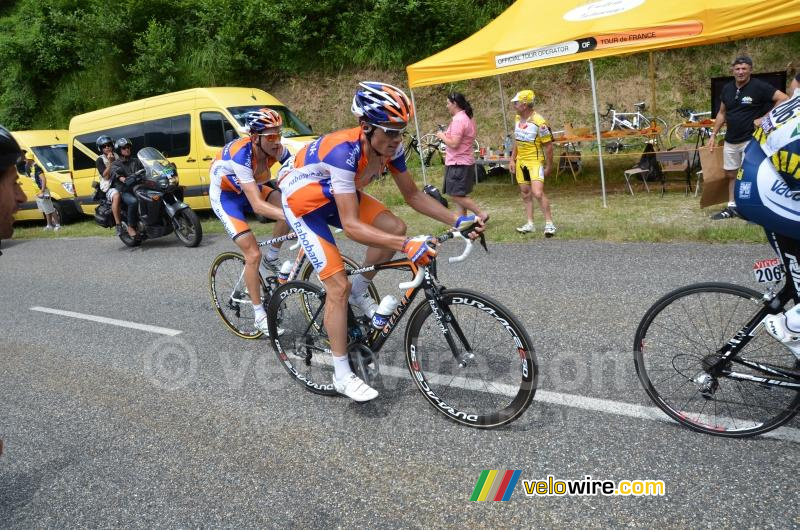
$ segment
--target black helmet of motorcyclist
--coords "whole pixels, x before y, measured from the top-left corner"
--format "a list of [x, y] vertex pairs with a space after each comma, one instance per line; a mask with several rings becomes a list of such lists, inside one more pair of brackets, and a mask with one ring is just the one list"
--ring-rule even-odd
[[4, 173], [10, 165], [16, 165], [22, 155], [22, 150], [16, 140], [6, 128], [0, 125], [0, 173]]
[[[115, 142], [114, 147], [115, 152], [119, 155], [122, 156], [120, 151], [123, 147], [128, 146], [132, 148], [132, 144], [127, 138], [123, 137], [121, 137]], [[131, 154], [129, 156], [133, 154], [131, 152]]]
[[100, 153], [102, 153], [102, 148], [106, 145], [114, 146], [114, 140], [110, 136], [106, 135], [102, 135], [97, 138], [96, 143], [97, 148]]

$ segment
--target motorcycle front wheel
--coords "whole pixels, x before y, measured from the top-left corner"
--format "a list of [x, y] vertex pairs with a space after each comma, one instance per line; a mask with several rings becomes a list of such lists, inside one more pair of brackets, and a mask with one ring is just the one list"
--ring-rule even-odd
[[190, 208], [185, 208], [176, 213], [172, 220], [176, 237], [187, 247], [195, 247], [199, 245], [202, 239], [202, 227], [196, 213]]

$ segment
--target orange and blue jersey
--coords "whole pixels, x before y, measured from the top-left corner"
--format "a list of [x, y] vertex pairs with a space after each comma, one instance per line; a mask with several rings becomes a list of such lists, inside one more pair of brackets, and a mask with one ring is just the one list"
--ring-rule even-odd
[[[228, 143], [217, 156], [210, 168], [210, 178], [209, 197], [212, 209], [223, 224], [230, 237], [233, 239], [250, 230], [245, 214], [254, 212], [247, 197], [243, 192], [241, 185], [252, 181], [257, 185], [260, 197], [266, 201], [273, 189], [269, 181], [271, 176], [269, 168], [275, 163], [275, 158], [267, 157], [265, 169], [258, 174], [254, 174], [252, 144], [250, 138], [241, 138]], [[279, 162], [284, 162], [291, 157], [285, 145]]]
[[[269, 168], [277, 161], [269, 156], [264, 171], [254, 175], [253, 160], [253, 145], [249, 137], [232, 140], [218, 153], [210, 168], [210, 188], [216, 187], [225, 192], [242, 193], [241, 184], [251, 182], [258, 184], [265, 184], [270, 178]], [[278, 162], [283, 163], [291, 156], [288, 149], [283, 145], [283, 152]]]
[[[375, 220], [387, 207], [361, 190], [375, 177], [365, 172], [368, 160], [361, 147], [361, 128], [354, 128], [334, 132], [319, 138], [303, 148], [281, 169], [279, 182], [286, 219], [291, 229], [295, 231], [307, 257], [323, 281], [344, 269], [344, 264], [329, 226], [342, 227], [335, 200], [337, 194], [356, 193], [359, 203], [359, 219], [364, 223], [373, 224]], [[385, 166], [395, 175], [406, 171], [403, 148], [401, 144]]]
[[[295, 215], [301, 216], [334, 201], [335, 194], [355, 193], [365, 187], [375, 177], [364, 173], [368, 159], [361, 147], [361, 138], [362, 132], [360, 127], [338, 131], [322, 136], [301, 149], [294, 157], [293, 166], [280, 181], [280, 188], [286, 199], [287, 205]], [[395, 175], [406, 171], [405, 159], [401, 143], [397, 150], [387, 163], [387, 168]]]

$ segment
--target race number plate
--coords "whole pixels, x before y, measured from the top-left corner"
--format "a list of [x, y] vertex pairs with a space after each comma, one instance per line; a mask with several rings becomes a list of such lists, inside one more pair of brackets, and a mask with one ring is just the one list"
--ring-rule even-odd
[[753, 270], [754, 275], [757, 282], [762, 283], [777, 282], [781, 280], [783, 276], [783, 272], [782, 265], [778, 258], [772, 258], [759, 260], [754, 263]]

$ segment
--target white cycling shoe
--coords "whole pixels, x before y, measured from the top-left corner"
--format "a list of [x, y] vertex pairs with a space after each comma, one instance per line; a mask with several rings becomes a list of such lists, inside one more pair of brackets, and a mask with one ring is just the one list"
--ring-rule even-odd
[[[267, 317], [263, 317], [263, 318], [256, 320], [254, 324], [255, 328], [260, 331], [268, 338], [270, 337], [269, 332], [268, 320]], [[278, 336], [282, 336], [284, 334], [285, 330], [281, 328], [278, 328]]]
[[336, 391], [357, 402], [364, 402], [369, 401], [378, 397], [379, 393], [352, 372], [350, 372], [341, 383], [334, 374], [333, 379], [333, 383]]
[[800, 360], [800, 331], [795, 331], [788, 328], [785, 314], [779, 314], [777, 315], [769, 315], [764, 320], [765, 329], [771, 336], [783, 344]]
[[368, 318], [372, 318], [373, 315], [377, 310], [379, 306], [370, 295], [368, 290], [366, 290], [360, 295], [355, 295], [351, 293], [349, 297], [349, 303], [354, 306], [360, 309]]

